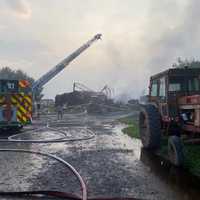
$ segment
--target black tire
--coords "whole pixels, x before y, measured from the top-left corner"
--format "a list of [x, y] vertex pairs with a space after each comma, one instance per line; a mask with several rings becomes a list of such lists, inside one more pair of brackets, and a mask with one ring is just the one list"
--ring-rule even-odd
[[18, 127], [17, 130], [17, 131], [21, 131], [23, 129], [23, 125], [22, 125]]
[[160, 147], [161, 137], [161, 126], [160, 115], [157, 108], [153, 105], [149, 105], [142, 106], [141, 111], [139, 117], [139, 127], [140, 137], [142, 141], [143, 147], [147, 149], [155, 150], [159, 148]]
[[183, 145], [180, 137], [173, 135], [175, 136], [170, 136], [168, 140], [168, 156], [171, 163], [176, 166], [179, 167], [183, 166], [184, 162], [184, 156]]

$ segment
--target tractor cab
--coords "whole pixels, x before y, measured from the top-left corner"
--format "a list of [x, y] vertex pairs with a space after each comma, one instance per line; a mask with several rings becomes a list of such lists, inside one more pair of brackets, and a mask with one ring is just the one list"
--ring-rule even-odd
[[178, 117], [181, 111], [180, 104], [182, 104], [185, 98], [195, 98], [200, 97], [200, 69], [198, 68], [193, 69], [189, 68], [172, 68], [151, 77], [150, 81], [149, 94], [149, 102], [155, 104], [158, 108], [161, 115], [165, 120], [169, 120], [169, 118], [174, 118]]

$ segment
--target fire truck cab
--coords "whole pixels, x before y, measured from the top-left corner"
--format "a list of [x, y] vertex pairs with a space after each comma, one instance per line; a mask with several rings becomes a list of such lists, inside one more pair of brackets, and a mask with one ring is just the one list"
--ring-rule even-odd
[[30, 124], [32, 119], [32, 95], [30, 83], [26, 80], [0, 80], [0, 129], [9, 129], [13, 128], [17, 130], [21, 128], [26, 124]]

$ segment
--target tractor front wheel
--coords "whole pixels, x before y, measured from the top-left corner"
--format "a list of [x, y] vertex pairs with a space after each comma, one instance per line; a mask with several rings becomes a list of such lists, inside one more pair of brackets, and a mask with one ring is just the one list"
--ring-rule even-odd
[[144, 148], [154, 150], [158, 149], [160, 147], [161, 135], [161, 126], [160, 115], [157, 108], [153, 105], [149, 104], [142, 107], [141, 110], [139, 117], [139, 129], [140, 135], [142, 142]]

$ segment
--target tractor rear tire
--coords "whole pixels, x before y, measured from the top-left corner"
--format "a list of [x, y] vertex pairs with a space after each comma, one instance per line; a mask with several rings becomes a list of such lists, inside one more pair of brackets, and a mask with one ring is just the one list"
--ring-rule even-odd
[[175, 136], [170, 136], [168, 140], [168, 156], [171, 163], [176, 166], [179, 167], [183, 166], [184, 162], [184, 156], [183, 145], [181, 141], [181, 138], [177, 136], [173, 135]]
[[142, 107], [141, 110], [139, 117], [139, 127], [140, 137], [142, 141], [143, 146], [145, 149], [154, 150], [158, 149], [160, 147], [161, 137], [161, 126], [160, 115], [157, 108], [153, 105], [149, 104]]

